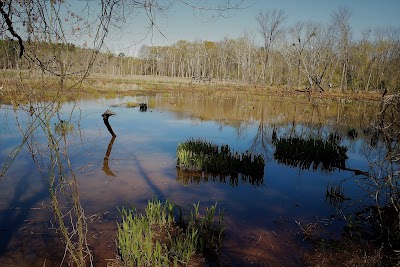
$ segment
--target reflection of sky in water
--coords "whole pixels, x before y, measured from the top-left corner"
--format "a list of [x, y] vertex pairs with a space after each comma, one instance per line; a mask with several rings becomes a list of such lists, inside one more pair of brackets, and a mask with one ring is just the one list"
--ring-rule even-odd
[[[248, 125], [244, 132], [238, 133], [236, 128], [229, 126], [225, 126], [213, 121], [193, 121], [181, 113], [173, 113], [163, 109], [156, 109], [150, 108], [148, 112], [139, 112], [138, 108], [126, 108], [113, 106], [133, 101], [138, 101], [137, 97], [125, 97], [113, 99], [82, 100], [77, 103], [65, 103], [59, 114], [60, 119], [69, 120], [74, 126], [74, 133], [68, 137], [69, 153], [73, 165], [77, 170], [84, 169], [83, 173], [93, 172], [99, 175], [106, 150], [111, 137], [103, 123], [101, 115], [108, 108], [118, 114], [110, 118], [110, 122], [117, 136], [113, 146], [109, 162], [110, 168], [120, 176], [130, 172], [134, 161], [144, 161], [140, 164], [146, 165], [147, 160], [152, 163], [148, 172], [156, 172], [155, 168], [167, 175], [163, 179], [173, 180], [175, 174], [174, 166], [177, 144], [191, 138], [208, 140], [218, 144], [228, 144], [232, 149], [241, 152], [251, 149], [252, 140], [256, 134], [258, 123], [252, 123]], [[312, 213], [318, 211], [325, 215], [327, 206], [324, 202], [326, 186], [333, 183], [339, 178], [350, 178], [352, 173], [336, 171], [332, 173], [307, 171], [278, 164], [272, 160], [271, 150], [266, 156], [266, 162], [264, 184], [261, 188], [257, 189], [243, 185], [233, 189], [229, 188], [229, 184], [213, 184], [214, 189], [228, 195], [230, 200], [243, 203], [245, 199], [255, 197], [259, 194], [270, 201], [277, 202], [267, 192], [276, 191], [281, 197], [282, 202], [292, 201], [295, 206], [304, 206], [301, 212], [308, 210]], [[362, 153], [363, 140], [358, 138], [355, 142], [345, 141], [345, 145], [349, 147], [348, 153], [349, 159], [346, 164], [352, 168], [362, 169], [366, 167], [365, 157]], [[2, 143], [9, 145], [1, 151], [2, 160], [20, 140], [20, 136], [9, 134], [16, 129], [9, 126], [2, 128]], [[299, 133], [315, 133], [314, 129], [308, 129], [304, 126], [298, 125], [293, 129]], [[286, 131], [283, 127], [277, 131], [283, 134], [291, 129], [291, 125]], [[190, 186], [200, 188], [205, 186], [200, 184]], [[235, 192], [231, 197], [230, 189]], [[324, 131], [329, 132], [329, 125]], [[252, 209], [256, 206], [253, 202]], [[25, 120], [30, 118], [23, 116]], [[70, 113], [73, 108], [74, 112]]]
[[[235, 151], [243, 152], [250, 149], [259, 124], [254, 122], [247, 125], [239, 134], [237, 128], [212, 121], [193, 120], [183, 114], [150, 107], [147, 112], [139, 112], [139, 108], [129, 108], [110, 106], [137, 100], [134, 96], [114, 99], [81, 100], [77, 104], [65, 103], [59, 114], [60, 119], [70, 121], [74, 126], [74, 132], [67, 137], [69, 156], [78, 178], [81, 199], [88, 215], [101, 210], [112, 210], [116, 213], [116, 207], [136, 203], [143, 203], [154, 195], [168, 199], [179, 204], [199, 201], [206, 207], [218, 201], [220, 207], [224, 208], [228, 220], [243, 226], [258, 228], [277, 229], [274, 220], [283, 217], [290, 221], [292, 228], [294, 220], [312, 221], [314, 216], [321, 217], [335, 214], [335, 208], [325, 201], [326, 185], [338, 184], [343, 179], [349, 179], [343, 185], [345, 194], [358, 197], [364, 194], [355, 185], [353, 172], [336, 170], [332, 172], [314, 172], [310, 170], [303, 170], [279, 164], [272, 159], [272, 145], [268, 145], [270, 152], [265, 152], [266, 160], [264, 183], [259, 187], [239, 182], [239, 186], [231, 187], [228, 179], [226, 184], [217, 182], [183, 185], [176, 181], [175, 161], [177, 145], [191, 138], [208, 140], [220, 145], [227, 144]], [[24, 147], [6, 176], [0, 184], [0, 214], [5, 215], [8, 211], [7, 207], [22, 205], [33, 207], [46, 198], [47, 193], [25, 147]], [[21, 142], [21, 136], [18, 132], [12, 117], [9, 113], [7, 122], [2, 121], [0, 132], [0, 161], [2, 165], [11, 150]], [[342, 142], [348, 147], [346, 167], [365, 170], [367, 164], [363, 150], [364, 144], [363, 139], [359, 139]], [[102, 120], [101, 114], [108, 108], [117, 114], [108, 120], [117, 136], [114, 142], [108, 164], [115, 177], [109, 177], [102, 170], [103, 162], [111, 137]], [[295, 129], [298, 132], [316, 132], [298, 124]], [[29, 116], [21, 115], [22, 120], [29, 120]], [[323, 129], [329, 134], [330, 125]], [[284, 133], [286, 129], [280, 128], [277, 132]], [[11, 227], [8, 222], [1, 222], [7, 227]], [[21, 201], [26, 195], [27, 201]], [[29, 199], [32, 194], [37, 196]]]

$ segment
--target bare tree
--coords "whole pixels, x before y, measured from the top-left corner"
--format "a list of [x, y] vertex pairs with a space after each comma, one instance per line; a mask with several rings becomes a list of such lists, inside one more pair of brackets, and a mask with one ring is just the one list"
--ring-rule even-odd
[[[50, 74], [59, 78], [60, 87], [62, 90], [66, 78], [78, 77], [80, 81], [87, 76], [99, 51], [103, 44], [111, 24], [113, 17], [113, 13], [119, 4], [119, 0], [105, 0], [95, 9], [89, 9], [89, 2], [84, 6], [74, 7], [63, 1], [49, 1], [40, 0], [38, 1], [26, 1], [22, 2], [14, 1], [0, 1], [0, 12], [5, 23], [0, 23], [0, 30], [3, 36], [18, 40], [18, 46], [13, 49], [19, 49], [19, 55], [20, 59], [40, 69], [43, 73]], [[65, 53], [71, 52], [71, 40], [75, 40], [90, 35], [92, 40], [90, 47], [92, 51], [90, 59], [83, 64], [75, 64], [72, 69], [72, 62], [67, 62]], [[87, 17], [82, 17], [84, 12]], [[47, 46], [46, 50], [42, 49]]]
[[330, 29], [319, 24], [307, 24], [308, 41], [306, 43], [301, 57], [301, 61], [303, 66], [302, 70], [307, 76], [309, 84], [308, 89], [311, 93], [315, 84], [320, 91], [324, 91], [323, 86], [323, 81], [328, 71], [332, 65], [332, 61], [333, 53], [332, 55], [333, 40]]
[[307, 46], [311, 41], [312, 39], [317, 33], [318, 24], [310, 21], [306, 22], [298, 22], [293, 26], [289, 28], [289, 33], [292, 39], [291, 45], [294, 51], [296, 60], [297, 78], [297, 86], [300, 87], [300, 78], [302, 59], [304, 53]]
[[[275, 9], [271, 11], [261, 11], [256, 18], [258, 25], [258, 30], [262, 37], [264, 42], [263, 46], [264, 52], [264, 63], [263, 70], [265, 73], [263, 73], [264, 84], [266, 83], [266, 71], [270, 60], [270, 56], [273, 48], [276, 43], [284, 34], [283, 24], [286, 19], [286, 13], [282, 10], [277, 10]], [[269, 78], [272, 80], [272, 77]]]
[[351, 39], [351, 26], [350, 24], [351, 12], [348, 8], [343, 6], [339, 6], [338, 9], [331, 14], [331, 18], [334, 31], [338, 34], [337, 39], [338, 37], [338, 47], [342, 63], [341, 86], [342, 90], [347, 90], [348, 82], [349, 60], [349, 50]]

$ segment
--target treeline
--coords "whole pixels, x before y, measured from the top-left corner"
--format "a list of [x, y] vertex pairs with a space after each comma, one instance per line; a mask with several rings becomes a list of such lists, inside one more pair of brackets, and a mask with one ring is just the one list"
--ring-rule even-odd
[[29, 69], [54, 73], [61, 76], [71, 75], [84, 71], [88, 66], [93, 73], [112, 75], [151, 75], [175, 77], [209, 77], [216, 81], [227, 81], [245, 84], [319, 90], [321, 91], [331, 87], [343, 90], [361, 91], [380, 90], [400, 91], [400, 32], [398, 28], [378, 29], [364, 33], [362, 38], [356, 41], [345, 40], [342, 33], [333, 31], [330, 27], [315, 23], [308, 22], [297, 24], [285, 30], [280, 39], [270, 46], [265, 45], [261, 46], [255, 42], [255, 36], [248, 33], [237, 39], [225, 39], [219, 42], [201, 41], [179, 41], [170, 46], [142, 46], [137, 57], [128, 57], [123, 54], [116, 55], [110, 52], [97, 54], [95, 61], [90, 61], [95, 51], [77, 47], [72, 44], [55, 44], [32, 42], [25, 44], [28, 58], [19, 59], [16, 40], [0, 40], [0, 69]]
[[[308, 88], [319, 90], [334, 87], [345, 90], [363, 91], [388, 89], [398, 91], [400, 87], [400, 32], [395, 29], [377, 30], [370, 35], [366, 35], [360, 40], [349, 43], [345, 51], [341, 48], [340, 39], [336, 38], [328, 29], [316, 24], [304, 24], [288, 31], [287, 36], [275, 47], [269, 51], [255, 43], [254, 36], [247, 34], [237, 39], [225, 39], [219, 42], [199, 41], [192, 42], [186, 41], [180, 41], [170, 46], [161, 46], [156, 47], [142, 46], [137, 58], [113, 58], [113, 69], [108, 70], [108, 74], [130, 74], [153, 75], [180, 77], [196, 77], [203, 76], [210, 77], [216, 80], [229, 80], [246, 84], [265, 85], [292, 88]], [[101, 71], [100, 67], [95, 71]]]

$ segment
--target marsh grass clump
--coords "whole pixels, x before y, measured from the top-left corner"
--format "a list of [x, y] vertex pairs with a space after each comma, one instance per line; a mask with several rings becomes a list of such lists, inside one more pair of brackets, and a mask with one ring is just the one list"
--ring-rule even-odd
[[274, 157], [278, 162], [295, 167], [299, 167], [303, 170], [312, 168], [315, 172], [321, 165], [321, 170], [332, 171], [336, 168], [345, 169], [345, 160], [348, 158], [346, 154], [347, 148], [339, 145], [339, 143], [336, 139], [332, 138], [325, 140], [321, 138], [314, 138], [310, 137], [307, 139], [294, 136], [296, 137], [275, 137], [272, 142], [275, 147]]
[[117, 246], [119, 259], [124, 266], [187, 266], [193, 259], [210, 258], [217, 256], [222, 245], [224, 228], [223, 219], [223, 212], [219, 211], [218, 220], [214, 220], [216, 213], [216, 204], [206, 209], [205, 217], [201, 217], [199, 213], [199, 204], [193, 204], [193, 209], [185, 219], [180, 209], [180, 217], [178, 223], [175, 222], [174, 213], [175, 206], [169, 202], [161, 203], [158, 199], [153, 199], [148, 202], [144, 215], [139, 213], [134, 209], [122, 208], [121, 213], [122, 217], [122, 221], [118, 226]]
[[262, 155], [254, 155], [248, 151], [244, 153], [233, 152], [228, 145], [219, 146], [202, 140], [189, 140], [178, 145], [177, 152], [177, 167], [182, 170], [211, 173], [214, 174], [224, 174], [236, 176], [240, 173], [246, 176], [259, 177], [264, 175], [264, 170], [265, 162]]
[[[224, 234], [225, 227], [224, 222], [224, 212], [219, 209], [217, 215], [217, 204], [211, 206], [210, 208], [206, 207], [205, 212], [205, 216], [201, 218], [199, 211], [199, 207], [200, 203], [199, 202], [196, 204], [192, 204], [194, 209], [191, 209], [190, 214], [186, 219], [181, 216], [180, 225], [184, 228], [191, 233], [197, 232], [198, 237], [196, 240], [197, 248], [202, 254], [207, 256], [207, 258], [216, 258], [218, 255], [222, 245]], [[218, 219], [215, 222], [214, 218], [217, 216]]]

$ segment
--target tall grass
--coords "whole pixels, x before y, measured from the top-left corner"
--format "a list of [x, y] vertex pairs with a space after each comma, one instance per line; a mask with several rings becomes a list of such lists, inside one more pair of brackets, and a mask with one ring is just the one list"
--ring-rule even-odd
[[337, 168], [344, 169], [345, 165], [347, 148], [339, 145], [339, 142], [333, 138], [326, 140], [319, 138], [314, 138], [310, 137], [306, 139], [301, 137], [293, 136], [295, 137], [279, 137], [273, 136], [272, 144], [275, 146], [274, 158], [279, 162], [290, 166], [299, 167], [302, 169], [311, 169], [316, 170], [320, 167], [322, 170], [331, 171]]
[[263, 176], [265, 163], [263, 156], [258, 154], [254, 155], [247, 151], [244, 153], [233, 152], [228, 145], [219, 146], [205, 141], [193, 139], [179, 144], [177, 150], [177, 167], [182, 170], [193, 171], [202, 171], [217, 174], [231, 174], [236, 175], [239, 173], [246, 175], [257, 177]]
[[169, 202], [161, 203], [158, 199], [149, 200], [144, 214], [139, 213], [133, 208], [122, 208], [121, 212], [122, 222], [118, 224], [117, 242], [118, 254], [121, 263], [127, 266], [185, 266], [189, 264], [195, 254], [204, 257], [217, 255], [222, 244], [224, 230], [223, 217], [223, 212], [219, 211], [218, 221], [213, 220], [216, 215], [216, 204], [206, 209], [205, 217], [201, 217], [199, 213], [199, 203], [193, 205], [193, 208], [187, 218], [183, 218], [182, 213], [178, 223], [175, 222], [174, 212], [175, 206]]

